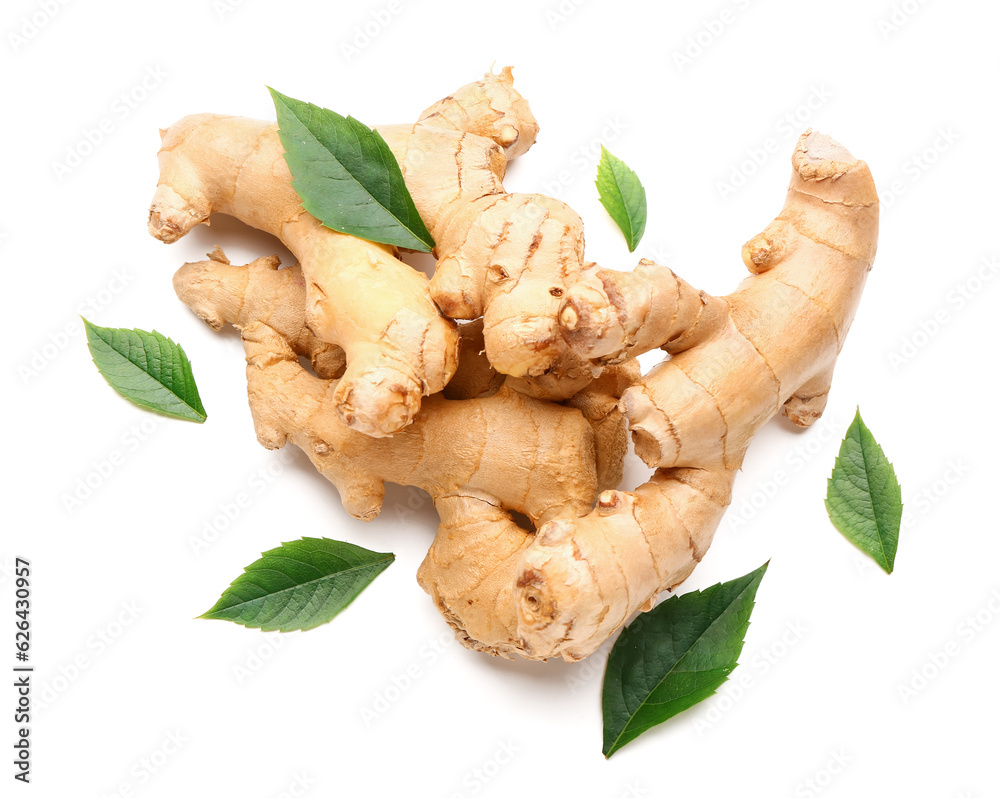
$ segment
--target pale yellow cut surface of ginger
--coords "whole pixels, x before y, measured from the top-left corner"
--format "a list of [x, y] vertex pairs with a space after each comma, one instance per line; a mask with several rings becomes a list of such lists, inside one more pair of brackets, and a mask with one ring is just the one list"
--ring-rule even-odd
[[[525, 654], [534, 658], [561, 656], [569, 661], [584, 658], [662, 590], [684, 581], [705, 553], [731, 496], [731, 487], [752, 436], [771, 418], [783, 411], [794, 424], [807, 426], [823, 412], [836, 358], [842, 348], [876, 252], [879, 202], [868, 167], [830, 138], [810, 131], [801, 137], [793, 156], [793, 174], [783, 210], [766, 229], [743, 246], [743, 261], [752, 274], [733, 294], [719, 298], [690, 292], [668, 271], [647, 266], [631, 275], [604, 275], [603, 300], [594, 285], [567, 299], [564, 310], [570, 322], [584, 315], [611, 320], [607, 327], [615, 342], [578, 339], [584, 351], [609, 358], [660, 342], [672, 356], [624, 392], [622, 402], [639, 456], [657, 472], [649, 483], [632, 492], [603, 492], [594, 511], [582, 519], [559, 519], [543, 525], [522, 557], [517, 580], [518, 634]], [[628, 331], [632, 316], [646, 319], [647, 329]], [[688, 320], [678, 327], [674, 315]]]
[[407, 425], [420, 406], [421, 396], [439, 392], [456, 371], [459, 339], [455, 325], [440, 315], [424, 275], [397, 259], [391, 247], [365, 241], [327, 229], [303, 209], [293, 187], [275, 124], [216, 114], [187, 116], [163, 132], [159, 155], [160, 179], [149, 211], [149, 230], [154, 237], [171, 244], [215, 213], [225, 213], [280, 239], [300, 262], [306, 290], [306, 320], [317, 338], [343, 348], [348, 362], [335, 399], [336, 411], [348, 426], [372, 436], [390, 435]]

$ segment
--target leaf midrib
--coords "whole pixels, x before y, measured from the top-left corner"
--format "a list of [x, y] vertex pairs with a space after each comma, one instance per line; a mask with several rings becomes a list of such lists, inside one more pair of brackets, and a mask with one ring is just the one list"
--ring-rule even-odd
[[[226, 611], [276, 596], [332, 578], [368, 568], [393, 559], [392, 557], [387, 556], [366, 564], [354, 566], [344, 570], [332, 572], [310, 580], [276, 591], [245, 601], [241, 601], [230, 605], [221, 611]], [[288, 574], [269, 567], [264, 569], [256, 569], [252, 571], [244, 571], [244, 576], [262, 571], [278, 573], [287, 577]], [[285, 557], [290, 560], [311, 567], [317, 567], [312, 563]]]
[[874, 496], [871, 481], [869, 474], [869, 467], [862, 427], [859, 418], [858, 431], [858, 438], [864, 469], [865, 478], [869, 499], [872, 509], [872, 513], [875, 523], [878, 540], [882, 556], [883, 567], [891, 571], [891, 567], [885, 550], [884, 535], [880, 518], [881, 514], [876, 509]]
[[627, 243], [631, 246], [634, 239], [634, 228], [632, 216], [629, 212], [629, 207], [622, 188], [622, 184], [619, 178], [615, 164], [609, 160], [609, 169], [614, 187], [617, 193], [628, 228], [628, 232], [626, 233]]

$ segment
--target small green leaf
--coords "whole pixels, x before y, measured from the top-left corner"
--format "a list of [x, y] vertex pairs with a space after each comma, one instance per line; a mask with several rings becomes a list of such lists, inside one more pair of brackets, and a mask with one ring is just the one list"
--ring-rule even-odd
[[621, 633], [612, 650], [607, 663], [603, 688], [604, 744], [603, 753], [607, 758], [646, 731], [714, 694], [737, 665], [747, 631], [757, 589], [767, 568], [766, 563], [758, 569], [738, 579], [671, 598], [639, 617]]
[[830, 518], [836, 528], [855, 545], [871, 557], [888, 573], [892, 573], [899, 535], [902, 513], [901, 489], [891, 464], [863, 421], [858, 411], [848, 430], [839, 452], [828, 486], [826, 506]]
[[192, 372], [191, 365], [181, 346], [157, 332], [99, 327], [84, 319], [89, 348], [96, 366], [112, 388], [135, 404], [168, 416], [201, 423], [207, 419]]
[[307, 211], [331, 229], [367, 240], [430, 253], [434, 245], [433, 238], [421, 218], [405, 184], [399, 165], [388, 145], [379, 133], [351, 117], [346, 118], [330, 110], [290, 98], [269, 88], [276, 107], [280, 139], [285, 151], [285, 160], [293, 177], [293, 185]]
[[647, 215], [646, 192], [635, 173], [622, 161], [614, 156], [602, 145], [602, 153], [598, 168], [596, 183], [602, 204], [621, 230], [627, 242], [630, 252], [634, 252], [644, 233]]
[[200, 618], [223, 620], [266, 631], [282, 631], [307, 630], [328, 622], [345, 608], [384, 570], [394, 561], [393, 553], [376, 553], [348, 543], [322, 538], [305, 538], [284, 543], [277, 548], [264, 552], [261, 558], [251, 564], [224, 592], [217, 603]]

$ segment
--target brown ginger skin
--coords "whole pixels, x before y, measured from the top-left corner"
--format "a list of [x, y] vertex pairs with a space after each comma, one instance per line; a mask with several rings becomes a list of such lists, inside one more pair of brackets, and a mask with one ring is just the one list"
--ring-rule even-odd
[[[810, 131], [801, 137], [793, 157], [793, 175], [783, 210], [767, 228], [743, 247], [743, 261], [752, 273], [733, 294], [723, 298], [729, 313], [714, 317], [708, 329], [699, 331], [700, 343], [673, 355], [625, 393], [622, 401], [640, 457], [650, 465], [664, 467], [682, 466], [739, 468], [750, 440], [770, 417], [782, 411], [796, 425], [807, 426], [818, 418], [825, 407], [835, 362], [844, 344], [877, 249], [878, 198], [868, 167], [827, 136]], [[697, 396], [695, 403], [685, 403], [684, 397]]]
[[421, 396], [441, 391], [457, 367], [458, 335], [453, 323], [443, 318], [431, 298], [427, 278], [397, 259], [391, 247], [365, 241], [327, 229], [303, 209], [293, 187], [275, 124], [238, 117], [201, 114], [186, 117], [165, 130], [159, 155], [160, 179], [149, 212], [149, 233], [170, 244], [215, 213], [225, 213], [281, 239], [300, 262], [306, 289], [306, 316], [309, 327], [319, 339], [343, 348], [348, 363], [335, 400], [335, 408], [347, 425], [372, 436], [390, 435], [408, 424], [419, 407]]
[[[505, 72], [466, 87], [432, 107], [415, 125], [381, 128], [401, 162], [410, 191], [439, 244], [433, 298], [455, 318], [482, 316], [482, 351], [475, 327], [454, 336], [453, 370], [460, 336], [470, 379], [456, 383], [451, 395], [483, 397], [458, 401], [432, 396], [419, 413], [408, 398], [396, 417], [377, 402], [365, 423], [397, 432], [391, 440], [368, 437], [344, 425], [344, 383], [357, 383], [352, 367], [372, 353], [413, 364], [416, 326], [382, 327], [375, 344], [358, 293], [348, 293], [343, 315], [332, 297], [325, 306], [325, 329], [318, 319], [309, 265], [303, 267], [307, 302], [303, 327], [274, 318], [292, 343], [234, 307], [229, 312], [244, 329], [250, 399], [260, 442], [273, 448], [291, 439], [338, 488], [349, 512], [366, 519], [379, 511], [385, 480], [415, 485], [431, 493], [442, 520], [418, 578], [468, 646], [499, 655], [584, 658], [661, 591], [684, 581], [705, 553], [731, 497], [731, 486], [753, 435], [779, 411], [801, 426], [811, 424], [823, 410], [834, 364], [854, 315], [877, 245], [878, 201], [868, 167], [826, 136], [809, 132], [798, 141], [786, 205], [774, 222], [744, 247], [743, 258], [753, 275], [727, 297], [711, 297], [650, 262], [628, 275], [584, 264], [582, 227], [570, 209], [538, 195], [506, 195], [501, 184], [507, 160], [531, 146], [537, 126]], [[313, 377], [300, 367], [294, 351], [309, 351], [319, 339], [344, 346], [348, 371], [341, 382]], [[646, 484], [629, 493], [610, 489], [621, 478], [621, 414], [627, 415], [638, 453], [656, 472]], [[335, 241], [321, 246], [320, 261], [336, 250], [351, 264], [367, 262], [381, 276], [388, 249]], [[157, 230], [170, 238], [202, 206], [174, 207], [165, 188]], [[671, 357], [634, 385], [633, 356], [658, 346]], [[402, 384], [364, 373], [362, 382], [393, 395]], [[523, 512], [539, 527], [536, 536], [516, 525], [509, 512]], [[271, 180], [260, 173], [260, 207], [267, 208]], [[213, 165], [221, 187], [234, 163]], [[203, 318], [223, 318], [188, 298]], [[356, 348], [352, 324], [362, 325], [362, 347]], [[258, 207], [248, 202], [239, 210], [252, 219]], [[318, 336], [296, 339], [309, 326]], [[537, 399], [568, 400], [571, 408]], [[500, 387], [495, 371], [509, 374]], [[492, 366], [477, 356], [485, 349]]]
[[[558, 400], [570, 398], [600, 373], [601, 366], [571, 350], [563, 339], [558, 320], [562, 297], [585, 271], [582, 220], [566, 203], [538, 194], [507, 194], [502, 183], [508, 161], [528, 150], [539, 129], [525, 99], [514, 89], [510, 67], [463, 87], [426, 110], [415, 124], [377, 127], [397, 157], [418, 210], [435, 238], [438, 261], [428, 293], [447, 316], [457, 319], [483, 318], [485, 350], [495, 369], [523, 381], [523, 388], [531, 395]], [[439, 391], [455, 371], [455, 331], [435, 318], [422, 277], [396, 259], [390, 249], [328, 230], [302, 209], [285, 166], [275, 124], [203, 113], [183, 119], [164, 132], [160, 182], [150, 210], [150, 233], [169, 244], [215, 212], [227, 213], [279, 237], [300, 261], [306, 278], [308, 324], [319, 338], [345, 348], [349, 366], [338, 397], [338, 411], [351, 426], [372, 435], [387, 435], [406, 425], [419, 406], [420, 396]]]
[[520, 651], [512, 587], [520, 556], [534, 535], [516, 525], [509, 511], [521, 512], [537, 525], [557, 517], [577, 517], [589, 511], [597, 490], [594, 433], [589, 423], [574, 409], [535, 400], [505, 388], [489, 398], [451, 401], [439, 396], [428, 397], [413, 423], [390, 439], [369, 437], [348, 428], [333, 410], [336, 381], [319, 379], [304, 370], [286, 340], [265, 324], [251, 323], [242, 330], [247, 359], [248, 396], [259, 442], [273, 450], [291, 441], [305, 452], [320, 473], [337, 487], [346, 511], [365, 521], [375, 517], [381, 508], [385, 481], [414, 486], [429, 492], [442, 519], [438, 534], [417, 577], [467, 646], [506, 657]]
[[[267, 324], [286, 340], [297, 355], [308, 357], [315, 373], [322, 378], [341, 378], [346, 365], [346, 356], [341, 348], [318, 338], [308, 326], [305, 313], [306, 299], [305, 282], [298, 264], [281, 269], [277, 256], [262, 257], [245, 266], [232, 265], [221, 248], [216, 247], [206, 260], [184, 264], [173, 276], [174, 292], [196, 315], [217, 332], [229, 323], [240, 331], [255, 321]], [[443, 395], [450, 399], [478, 398], [493, 395], [504, 382], [504, 376], [494, 370], [483, 353], [482, 320], [459, 326], [460, 348], [456, 374], [443, 390]], [[621, 394], [620, 390], [615, 399], [616, 404]]]
[[607, 367], [601, 375], [564, 402], [566, 406], [578, 409], [591, 424], [595, 435], [598, 490], [603, 491], [617, 488], [622, 482], [625, 458], [628, 448], [628, 435], [626, 419], [620, 411], [619, 404], [623, 392], [640, 378], [640, 367], [636, 360], [627, 360], [619, 364]]
[[572, 662], [590, 655], [637, 611], [651, 608], [654, 596], [683, 582], [708, 550], [716, 528], [731, 500], [731, 488], [737, 471], [676, 468], [657, 470], [651, 480], [632, 492], [609, 490], [601, 493], [594, 511], [580, 519], [561, 518], [540, 527], [533, 543], [523, 552], [517, 578], [518, 633], [525, 656], [536, 658], [559, 656]]
[[442, 392], [445, 397], [451, 399], [484, 398], [495, 394], [505, 382], [505, 376], [494, 369], [485, 354], [482, 319], [459, 325], [460, 345], [458, 366], [455, 375]]
[[567, 399], [600, 372], [567, 350], [557, 323], [561, 297], [583, 272], [584, 237], [582, 220], [566, 203], [538, 194], [507, 194], [502, 183], [508, 161], [529, 149], [539, 129], [526, 101], [514, 88], [509, 66], [497, 74], [490, 73], [427, 109], [415, 124], [378, 127], [396, 155], [417, 208], [434, 236], [438, 260], [431, 284], [432, 295], [446, 316], [457, 319], [484, 319], [485, 352], [497, 371], [519, 378], [552, 375], [545, 388], [546, 398]]
[[346, 357], [342, 348], [318, 339], [307, 326], [305, 316], [306, 290], [301, 268], [297, 265], [282, 269], [276, 256], [261, 258], [245, 266], [233, 266], [220, 248], [216, 247], [206, 261], [184, 264], [174, 275], [173, 284], [178, 297], [200, 318], [218, 332], [227, 322], [240, 331], [251, 323], [259, 321], [269, 326], [286, 339], [297, 355], [308, 357], [315, 373], [322, 378], [341, 378], [346, 366]]
[[622, 272], [593, 266], [585, 271], [580, 281], [570, 288], [560, 308], [559, 320], [564, 338], [575, 353], [597, 364], [616, 363], [659, 347], [670, 353], [690, 348], [699, 343], [718, 318], [726, 313], [725, 302], [695, 289], [669, 269], [643, 258], [633, 272]]
[[599, 377], [593, 378], [590, 368], [583, 369], [580, 379], [575, 382], [571, 372], [557, 378], [551, 375], [535, 378], [509, 378], [494, 369], [485, 355], [482, 319], [459, 326], [462, 341], [458, 370], [442, 394], [449, 399], [480, 398], [493, 395], [503, 385], [536, 399], [551, 399], [553, 394], [559, 395], [570, 385], [582, 385], [563, 405], [578, 409], [591, 424], [595, 432], [598, 482], [598, 490], [616, 488], [621, 483], [628, 440], [626, 421], [618, 407], [622, 392], [640, 378], [639, 363], [633, 359], [605, 367]]
[[229, 323], [245, 331], [250, 404], [262, 443], [272, 449], [288, 438], [305, 450], [320, 471], [338, 487], [348, 512], [367, 520], [378, 513], [386, 480], [415, 485], [431, 493], [441, 518], [439, 532], [417, 577], [467, 647], [505, 656], [523, 652], [516, 631], [513, 585], [520, 557], [534, 537], [511, 520], [510, 509], [523, 513], [537, 524], [553, 517], [576, 517], [589, 511], [597, 492], [619, 485], [627, 446], [626, 422], [617, 407], [622, 392], [640, 376], [635, 360], [610, 368], [562, 406], [534, 399], [510, 389], [482, 354], [481, 322], [462, 325], [462, 356], [458, 372], [443, 394], [429, 398], [413, 424], [390, 439], [376, 439], [347, 429], [329, 407], [335, 383], [307, 375], [294, 355], [310, 356], [319, 377], [324, 364], [336, 364], [338, 351], [313, 336], [305, 325], [304, 288], [299, 268], [277, 269], [277, 258], [263, 258], [244, 267], [232, 266], [218, 248], [207, 261], [185, 264], [173, 277], [177, 295], [216, 330]]
[[[315, 374], [325, 378], [339, 377], [344, 367], [344, 351], [317, 338], [306, 325], [304, 280], [297, 265], [279, 270], [277, 257], [262, 258], [244, 267], [232, 265], [218, 247], [208, 260], [183, 265], [172, 279], [176, 293], [197, 315], [216, 330], [228, 323], [241, 330], [255, 321], [266, 323], [287, 340], [296, 354], [310, 357]], [[621, 364], [607, 367], [599, 378], [585, 380], [581, 389], [563, 403], [578, 410], [594, 427], [598, 491], [617, 487], [621, 480], [628, 439], [625, 418], [617, 409], [622, 392], [639, 378], [638, 362], [630, 359]], [[459, 325], [461, 347], [456, 374], [442, 392], [446, 399], [486, 398], [497, 393], [503, 385], [537, 399], [546, 399], [546, 378], [519, 380], [497, 373], [485, 356], [481, 320]]]
[[[836, 358], [842, 348], [876, 252], [879, 202], [868, 167], [828, 137], [809, 131], [800, 140], [793, 156], [793, 174], [784, 208], [775, 221], [743, 247], [743, 259], [752, 274], [733, 294], [720, 298], [673, 290], [676, 302], [648, 315], [648, 323], [659, 327], [621, 336], [616, 346], [583, 340], [585, 350], [613, 357], [636, 340], [666, 348], [673, 355], [624, 392], [621, 404], [631, 427], [637, 454], [657, 471], [651, 481], [632, 493], [604, 492], [595, 511], [581, 519], [559, 519], [543, 526], [523, 555], [517, 583], [518, 629], [524, 650], [534, 657], [560, 656], [571, 661], [588, 655], [657, 593], [682, 581], [706, 552], [731, 495], [730, 488], [752, 437], [769, 419], [783, 411], [793, 423], [807, 427], [823, 412]], [[672, 273], [649, 274], [649, 269], [623, 281], [647, 282], [608, 297], [615, 317], [631, 319], [627, 298], [669, 297]], [[679, 339], [672, 313], [691, 315], [694, 296], [701, 296], [702, 311]]]

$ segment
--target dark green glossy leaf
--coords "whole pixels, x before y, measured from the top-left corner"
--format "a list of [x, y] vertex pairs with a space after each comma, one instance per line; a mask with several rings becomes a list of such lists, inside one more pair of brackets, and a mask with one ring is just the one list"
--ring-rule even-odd
[[431, 235], [418, 213], [394, 155], [381, 135], [352, 117], [344, 117], [330, 110], [296, 100], [270, 89], [276, 107], [280, 138], [285, 151], [285, 160], [293, 177], [293, 185], [305, 209], [327, 227], [366, 240], [427, 252], [435, 246]]
[[767, 562], [761, 568], [738, 579], [671, 598], [639, 617], [621, 633], [608, 658], [603, 688], [604, 754], [607, 758], [643, 733], [712, 695], [726, 680], [735, 667], [743, 646], [757, 589], [767, 568]]
[[307, 630], [328, 622], [346, 607], [383, 571], [394, 561], [394, 554], [373, 552], [349, 543], [322, 538], [305, 538], [281, 544], [278, 548], [267, 551], [230, 585], [211, 609], [200, 618], [225, 620], [266, 631]]

